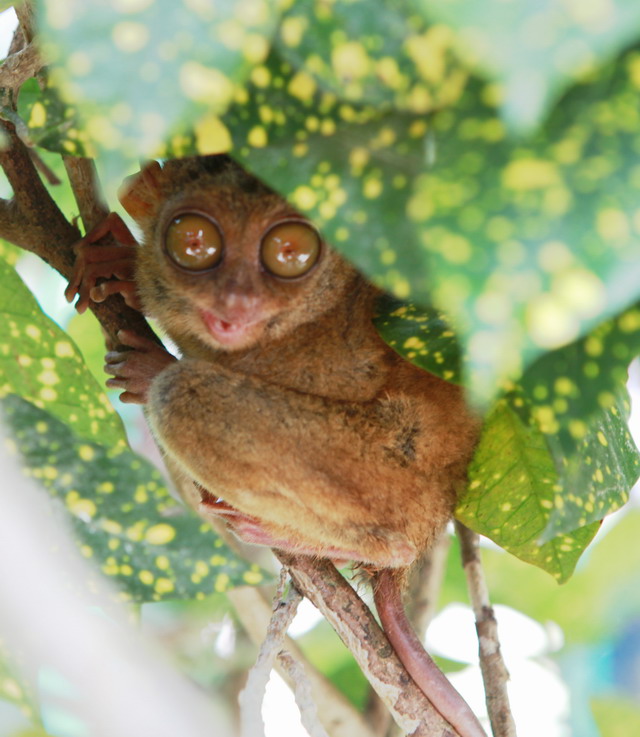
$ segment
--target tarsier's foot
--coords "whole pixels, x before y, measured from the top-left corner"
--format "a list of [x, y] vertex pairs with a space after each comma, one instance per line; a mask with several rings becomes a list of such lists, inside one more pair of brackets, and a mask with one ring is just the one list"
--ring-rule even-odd
[[[337, 566], [341, 566], [352, 560], [360, 558], [356, 551], [349, 551], [331, 547], [314, 547], [275, 537], [264, 528], [262, 524], [257, 518], [244, 514], [221, 499], [215, 497], [205, 490], [202, 496], [201, 509], [204, 513], [223, 518], [233, 533], [245, 543], [270, 547], [293, 554], [304, 555], [327, 558], [333, 561]], [[197, 485], [202, 493], [203, 489], [200, 485]]]
[[148, 392], [152, 381], [164, 368], [178, 360], [161, 346], [152, 340], [142, 337], [130, 330], [120, 330], [118, 334], [118, 340], [129, 349], [122, 351], [112, 351], [106, 354], [104, 371], [114, 377], [107, 380], [106, 385], [110, 388], [124, 389], [119, 398], [125, 403], [146, 404], [148, 396]]
[[[70, 302], [78, 295], [76, 310], [82, 314], [87, 308], [91, 300], [102, 303], [110, 294], [120, 293], [130, 307], [141, 311], [142, 308], [135, 288], [134, 269], [137, 242], [120, 216], [112, 213], [74, 245], [76, 260], [73, 274], [65, 291], [65, 298]], [[119, 242], [114, 246], [97, 245], [97, 241], [110, 234]], [[97, 285], [97, 279], [110, 279]]]

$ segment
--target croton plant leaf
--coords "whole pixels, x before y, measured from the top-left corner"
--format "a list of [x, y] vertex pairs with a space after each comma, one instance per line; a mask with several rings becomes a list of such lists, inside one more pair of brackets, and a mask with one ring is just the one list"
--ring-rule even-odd
[[158, 470], [128, 449], [114, 449], [76, 437], [63, 422], [19, 397], [9, 394], [2, 402], [3, 416], [11, 434], [10, 447], [21, 455], [27, 474], [45, 486], [54, 500], [68, 515], [82, 554], [96, 564], [106, 576], [112, 579], [123, 600], [140, 602], [170, 599], [199, 599], [210, 593], [224, 591], [236, 585], [261, 583], [266, 575], [256, 566], [240, 559], [229, 549], [207, 524], [170, 495]]
[[66, 423], [77, 436], [102, 442], [106, 446], [122, 449], [127, 445], [123, 425], [103, 390], [87, 369], [80, 352], [68, 335], [44, 314], [30, 291], [24, 284], [13, 267], [0, 257], [0, 312], [3, 328], [0, 334], [0, 395], [17, 394]]
[[637, 39], [640, 22], [640, 6], [633, 0], [615, 0], [604, 2], [577, 0], [512, 0], [506, 3], [501, 0], [412, 0], [415, 9], [433, 24], [451, 33], [456, 51], [469, 68], [479, 71], [502, 86], [504, 92], [500, 111], [508, 125], [516, 131], [529, 130], [542, 121], [549, 108], [565, 89], [595, 70], [598, 64], [615, 56]]
[[22, 675], [16, 662], [15, 656], [10, 655], [5, 643], [0, 638], [0, 698], [16, 706], [31, 723], [39, 723], [39, 715], [32, 687]]

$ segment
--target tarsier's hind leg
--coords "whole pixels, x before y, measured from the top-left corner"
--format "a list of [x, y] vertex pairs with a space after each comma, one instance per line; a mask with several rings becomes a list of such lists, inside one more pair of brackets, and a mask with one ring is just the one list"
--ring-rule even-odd
[[[293, 554], [314, 556], [318, 554], [317, 548], [303, 546], [289, 539], [282, 539], [275, 537], [265, 529], [264, 525], [256, 518], [244, 514], [220, 498], [216, 498], [197, 483], [202, 499], [199, 505], [201, 514], [224, 520], [233, 533], [242, 541], [249, 544], [260, 545], [285, 551]], [[358, 553], [354, 551], [327, 547], [323, 552], [323, 557], [329, 557], [337, 566], [359, 557]]]
[[[400, 457], [393, 446], [403, 435], [403, 421], [416, 423], [413, 417], [404, 418], [396, 406], [388, 413], [383, 402], [355, 403], [333, 401], [287, 389], [197, 361], [181, 361], [160, 373], [150, 392], [149, 419], [160, 442], [195, 480], [249, 517], [259, 518], [269, 540], [287, 542], [287, 548], [330, 557], [359, 550], [358, 559], [383, 567], [409, 565], [426, 543], [422, 523], [415, 512], [416, 488], [430, 485], [420, 448], [411, 447], [411, 459]], [[446, 489], [416, 499], [427, 518], [429, 531], [442, 526], [449, 515], [454, 498]], [[412, 496], [412, 501], [407, 514], [403, 502]]]

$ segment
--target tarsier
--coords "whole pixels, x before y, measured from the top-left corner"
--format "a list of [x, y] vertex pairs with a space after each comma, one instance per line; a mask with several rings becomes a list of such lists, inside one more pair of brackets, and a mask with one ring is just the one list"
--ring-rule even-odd
[[[179, 361], [156, 344], [129, 331], [120, 332], [120, 341], [131, 349], [107, 353], [108, 386], [123, 389], [122, 400], [145, 404], [148, 421], [172, 469], [193, 479], [201, 494], [201, 509], [222, 517], [241, 540], [297, 553], [359, 563], [375, 574], [376, 603], [383, 625], [399, 657], [435, 707], [465, 737], [486, 735], [475, 716], [427, 655], [406, 622], [400, 599], [401, 579], [449, 520], [477, 439], [478, 421], [466, 406], [462, 390], [406, 362], [382, 341], [371, 322], [379, 291], [327, 244], [313, 225], [281, 197], [224, 155], [152, 163], [124, 183], [120, 201], [144, 232], [140, 247], [120, 220], [113, 216], [83, 239], [75, 271], [66, 293], [70, 301], [79, 293], [78, 310], [119, 291], [128, 304], [155, 318], [182, 353]], [[112, 247], [93, 244], [111, 230], [122, 245]]]

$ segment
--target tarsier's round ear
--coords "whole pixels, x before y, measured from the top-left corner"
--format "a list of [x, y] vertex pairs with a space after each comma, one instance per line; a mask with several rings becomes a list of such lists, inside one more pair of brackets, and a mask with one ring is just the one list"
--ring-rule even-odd
[[160, 164], [156, 161], [151, 161], [144, 164], [140, 172], [126, 178], [118, 190], [118, 198], [129, 215], [136, 219], [151, 215], [155, 209], [161, 193], [160, 180], [162, 170]]

